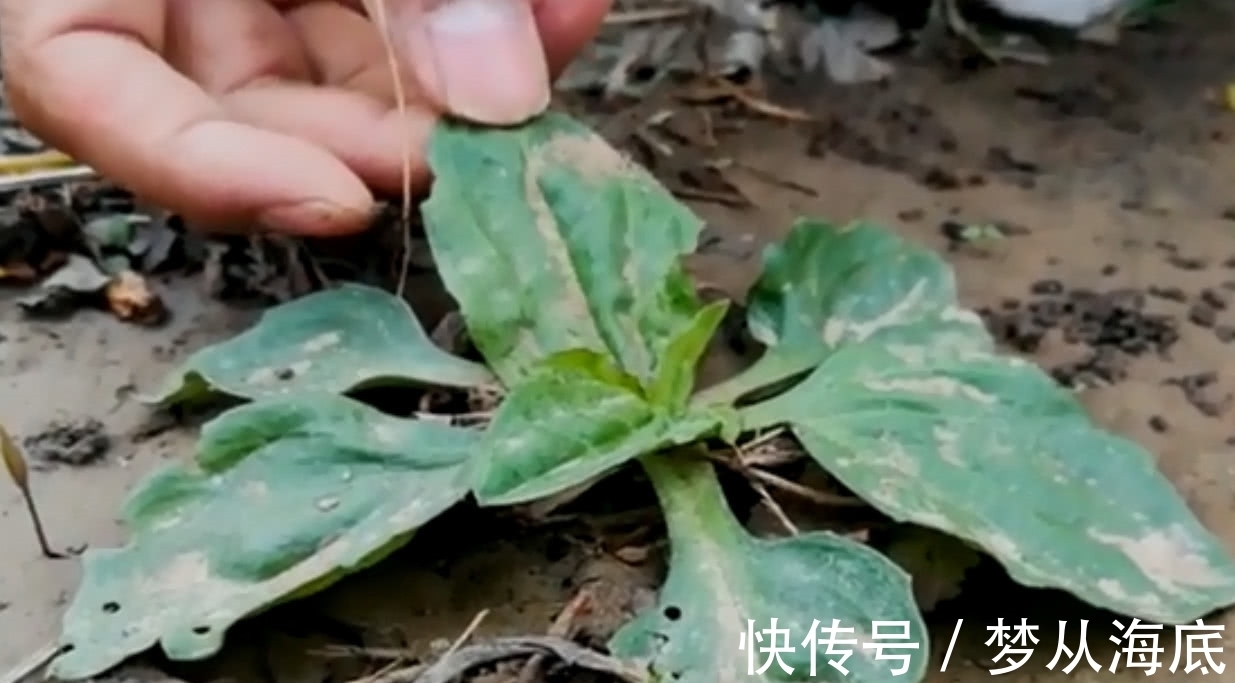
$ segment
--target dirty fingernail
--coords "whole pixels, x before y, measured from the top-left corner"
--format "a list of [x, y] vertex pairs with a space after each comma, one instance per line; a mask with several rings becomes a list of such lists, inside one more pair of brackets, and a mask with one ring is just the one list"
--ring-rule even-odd
[[320, 235], [341, 234], [355, 232], [365, 229], [371, 221], [374, 212], [366, 208], [345, 206], [324, 200], [308, 200], [303, 202], [279, 206], [264, 210], [258, 217], [258, 223], [265, 229], [277, 232], [310, 235]]
[[544, 51], [529, 0], [445, 0], [430, 3], [424, 14], [402, 32], [413, 69], [422, 85], [452, 114], [479, 122], [493, 124], [513, 124], [521, 122], [544, 111], [550, 100], [549, 76]]

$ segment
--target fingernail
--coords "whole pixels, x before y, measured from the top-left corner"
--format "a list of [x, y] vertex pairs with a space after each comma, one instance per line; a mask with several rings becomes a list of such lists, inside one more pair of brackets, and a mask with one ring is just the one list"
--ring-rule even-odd
[[403, 33], [414, 70], [423, 86], [443, 104], [449, 113], [479, 122], [493, 124], [517, 124], [544, 111], [550, 100], [549, 76], [544, 53], [529, 0], [445, 0], [431, 4], [423, 16], [411, 19]]
[[323, 235], [353, 233], [365, 229], [372, 221], [374, 214], [374, 208], [349, 207], [322, 200], [309, 200], [302, 202], [274, 207], [265, 210], [258, 216], [258, 223], [265, 229], [277, 232], [307, 235]]

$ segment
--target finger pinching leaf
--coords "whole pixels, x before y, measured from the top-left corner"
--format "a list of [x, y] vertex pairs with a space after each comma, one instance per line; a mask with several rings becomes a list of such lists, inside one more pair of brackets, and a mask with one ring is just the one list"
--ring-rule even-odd
[[133, 536], [124, 548], [89, 550], [84, 556], [84, 579], [64, 618], [61, 642], [73, 648], [52, 662], [51, 675], [67, 680], [91, 677], [158, 643], [172, 660], [198, 660], [217, 653], [232, 623], [275, 604], [320, 590], [346, 574], [367, 567], [400, 546], [419, 527], [462, 499], [467, 493], [465, 462], [476, 442], [476, 432], [433, 423], [396, 418], [349, 399], [333, 395], [308, 394], [247, 404], [226, 413], [204, 426], [195, 467], [173, 466], [150, 477], [129, 499], [123, 517]]
[[672, 680], [681, 683], [732, 683], [810, 680], [865, 683], [915, 683], [924, 677], [930, 649], [927, 631], [913, 600], [908, 575], [868, 546], [830, 533], [810, 533], [783, 539], [759, 539], [746, 532], [731, 514], [711, 464], [680, 452], [643, 459], [665, 513], [671, 547], [670, 570], [657, 605], [623, 627], [608, 644], [616, 656], [646, 662], [655, 680]]
[[267, 310], [254, 327], [224, 342], [196, 351], [150, 400], [163, 405], [197, 400], [214, 391], [246, 399], [311, 392], [341, 393], [378, 384], [426, 384], [453, 387], [471, 387], [494, 381], [486, 367], [447, 353], [432, 342], [405, 301], [383, 290], [358, 284], [349, 284], [311, 294]]
[[454, 122], [441, 122], [431, 139], [428, 161], [436, 179], [429, 200], [421, 206], [426, 230], [442, 279], [459, 304], [472, 340], [507, 387], [544, 359], [562, 350], [585, 349], [612, 357], [618, 366], [645, 386], [660, 371], [667, 344], [692, 325], [700, 307], [692, 284], [678, 261], [695, 248], [701, 221], [645, 171], [624, 158], [593, 131], [564, 115], [549, 113], [517, 128], [482, 128]]
[[[743, 423], [749, 430], [786, 422], [814, 459], [851, 490], [894, 519], [944, 531], [983, 548], [1003, 564], [1015, 580], [1030, 586], [1063, 589], [1095, 605], [1158, 623], [1183, 623], [1235, 602], [1235, 564], [1220, 543], [1197, 520], [1147, 452], [1134, 443], [1097, 428], [1077, 399], [1034, 364], [994, 353], [989, 336], [974, 314], [959, 309], [954, 301], [938, 301], [921, 315], [884, 315], [877, 326], [859, 315], [824, 321], [825, 337], [836, 341], [822, 362], [801, 384], [775, 398], [743, 409]], [[946, 276], [920, 269], [920, 285], [899, 288], [906, 302], [887, 301], [887, 281], [901, 277], [915, 257], [910, 249], [902, 258], [865, 266], [871, 276], [834, 282], [848, 291], [829, 295], [833, 301], [883, 302], [885, 311], [924, 311], [915, 302]], [[828, 329], [846, 329], [846, 334], [828, 335]]]

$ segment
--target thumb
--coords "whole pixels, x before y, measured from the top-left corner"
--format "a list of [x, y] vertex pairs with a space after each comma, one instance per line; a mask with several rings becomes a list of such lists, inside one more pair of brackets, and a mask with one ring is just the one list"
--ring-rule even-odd
[[544, 111], [550, 101], [550, 80], [545, 56], [530, 0], [376, 0], [385, 3], [392, 40], [417, 81], [422, 95], [448, 113], [478, 122], [499, 125], [519, 123]]

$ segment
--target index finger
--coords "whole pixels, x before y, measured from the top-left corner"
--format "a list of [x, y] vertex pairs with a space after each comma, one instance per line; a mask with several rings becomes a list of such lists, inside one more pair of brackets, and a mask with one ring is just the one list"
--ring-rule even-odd
[[11, 108], [42, 139], [141, 196], [202, 222], [216, 224], [257, 222], [272, 228], [310, 234], [333, 233], [364, 229], [374, 202], [364, 183], [339, 160], [309, 142], [229, 120], [220, 105], [202, 89], [168, 65], [162, 58], [169, 5], [165, 0], [58, 0], [51, 2], [0, 0], [0, 39]]

